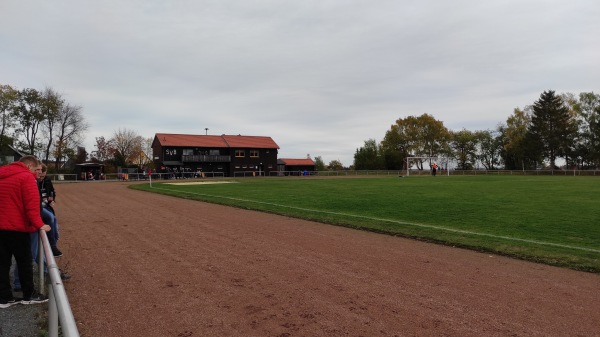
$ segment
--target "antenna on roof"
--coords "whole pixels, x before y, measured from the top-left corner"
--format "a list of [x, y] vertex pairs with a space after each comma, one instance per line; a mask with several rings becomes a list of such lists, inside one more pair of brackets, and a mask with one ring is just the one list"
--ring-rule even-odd
[[206, 134], [207, 135], [209, 128], [205, 128]]

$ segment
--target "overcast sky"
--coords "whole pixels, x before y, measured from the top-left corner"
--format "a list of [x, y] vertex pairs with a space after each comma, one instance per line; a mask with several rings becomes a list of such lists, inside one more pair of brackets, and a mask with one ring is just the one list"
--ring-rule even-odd
[[206, 134], [233, 134], [271, 136], [280, 147], [279, 158], [297, 158], [321, 156], [326, 163], [334, 159], [351, 166], [356, 149], [372, 138], [379, 142], [396, 119], [429, 113], [452, 130], [486, 130], [505, 122], [515, 108], [532, 104], [544, 90], [576, 93], [600, 90], [600, 0], [483, 1], [479, 0], [211, 0], [112, 0], [104, 1], [58, 0], [46, 1], [0, 0], [0, 82], [21, 89], [50, 87], [62, 94], [70, 104], [80, 105], [90, 126], [84, 145], [89, 152], [94, 151], [95, 137], [110, 137], [119, 127], [134, 130], [146, 138], [158, 133]]

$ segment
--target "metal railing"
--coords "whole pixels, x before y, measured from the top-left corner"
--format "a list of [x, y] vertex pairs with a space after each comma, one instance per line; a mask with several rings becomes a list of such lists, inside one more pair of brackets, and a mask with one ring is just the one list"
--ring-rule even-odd
[[265, 171], [234, 171], [234, 177], [258, 177], [265, 176]]
[[[75, 174], [47, 174], [53, 182], [89, 182], [120, 181], [140, 181], [149, 180], [150, 176], [149, 174], [139, 173], [130, 173], [126, 174], [120, 173], [113, 173], [104, 175], [103, 179], [99, 180], [82, 179], [82, 178]], [[225, 173], [221, 171], [213, 172], [206, 172], [180, 172], [158, 173], [152, 173], [152, 180], [183, 179], [208, 178], [219, 178], [225, 177]]]
[[[38, 259], [41, 265], [45, 261], [49, 278], [48, 287], [48, 295], [49, 299], [48, 308], [48, 331], [50, 337], [59, 337], [59, 322], [62, 329], [62, 336], [67, 337], [76, 337], [80, 336], [77, 327], [67, 296], [63, 283], [60, 270], [56, 263], [45, 230], [39, 230], [40, 247], [44, 247], [38, 250]], [[40, 293], [45, 294], [45, 278], [43, 265], [39, 266], [40, 284]]]
[[[412, 169], [408, 172], [405, 170], [342, 170], [320, 171], [271, 171], [269, 176], [315, 176], [326, 177], [349, 176], [399, 176], [408, 175], [423, 176], [432, 175], [431, 171], [427, 169], [422, 170]], [[600, 170], [453, 170], [455, 169], [447, 170], [438, 169], [437, 175], [451, 176], [462, 175], [509, 175], [540, 176], [600, 176]]]
[[[456, 170], [452, 169], [450, 170], [438, 170], [437, 175], [495, 175], [500, 176], [504, 175], [525, 176], [600, 176], [600, 170], [483, 170], [485, 169], [477, 170]], [[410, 170], [410, 175], [431, 175], [431, 170]]]

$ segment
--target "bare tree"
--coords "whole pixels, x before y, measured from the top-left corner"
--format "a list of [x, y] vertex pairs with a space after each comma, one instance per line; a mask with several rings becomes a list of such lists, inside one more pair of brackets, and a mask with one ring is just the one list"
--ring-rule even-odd
[[149, 166], [150, 163], [152, 163], [152, 147], [153, 137], [148, 137], [150, 138], [141, 138], [140, 141], [140, 146], [138, 156], [138, 165], [143, 168]]
[[120, 129], [114, 133], [113, 137], [110, 141], [112, 142], [116, 151], [115, 156], [115, 162], [117, 166], [125, 166], [134, 162], [138, 162], [139, 153], [142, 146], [142, 137], [132, 130], [124, 129]]
[[54, 153], [57, 169], [61, 161], [65, 156], [66, 150], [78, 143], [83, 134], [89, 127], [81, 111], [83, 107], [66, 104], [61, 107], [56, 119], [54, 127], [57, 136]]
[[26, 140], [20, 144], [30, 153], [34, 155], [41, 146], [37, 139], [38, 132], [44, 117], [41, 111], [41, 95], [39, 91], [29, 88], [19, 91], [18, 102], [15, 111], [16, 120], [20, 123], [20, 127], [17, 130]]
[[64, 104], [64, 100], [61, 95], [52, 89], [47, 87], [42, 93], [40, 99], [40, 112], [43, 119], [42, 122], [45, 131], [44, 135], [46, 140], [44, 152], [44, 162], [47, 163], [50, 155], [50, 151], [54, 141], [53, 137], [55, 126], [59, 121], [59, 116]]

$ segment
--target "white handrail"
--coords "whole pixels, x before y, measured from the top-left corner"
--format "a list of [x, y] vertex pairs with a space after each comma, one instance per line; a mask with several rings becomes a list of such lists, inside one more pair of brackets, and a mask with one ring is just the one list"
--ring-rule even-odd
[[[59, 268], [56, 263], [45, 230], [39, 230], [40, 246], [44, 249], [39, 249], [40, 255], [39, 261], [44, 261], [42, 254], [46, 255], [46, 263], [49, 279], [49, 294], [48, 317], [49, 337], [58, 337], [58, 321], [62, 329], [62, 335], [66, 337], [80, 337], [79, 333], [66, 293], [61, 277]], [[43, 267], [40, 267], [40, 292], [43, 293], [45, 288]]]

